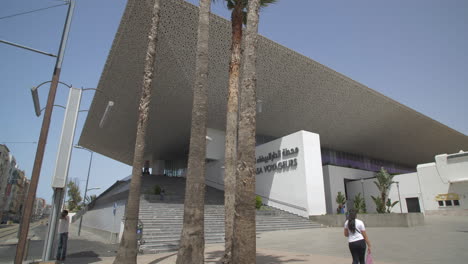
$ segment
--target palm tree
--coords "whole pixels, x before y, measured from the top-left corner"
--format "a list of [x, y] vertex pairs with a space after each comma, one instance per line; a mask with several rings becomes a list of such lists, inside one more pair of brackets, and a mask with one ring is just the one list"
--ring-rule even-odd
[[148, 46], [145, 61], [143, 83], [139, 107], [139, 116], [137, 126], [136, 140], [134, 152], [133, 166], [128, 199], [125, 211], [125, 221], [123, 234], [116, 257], [113, 264], [129, 264], [136, 263], [137, 253], [137, 228], [139, 209], [140, 195], [141, 179], [145, 146], [145, 140], [150, 102], [151, 98], [151, 90], [153, 78], [154, 66], [156, 52], [157, 34], [160, 17], [160, 0], [154, 0], [154, 3], [150, 30], [148, 34]]
[[241, 99], [239, 124], [238, 147], [237, 170], [237, 178], [235, 202], [234, 228], [234, 232], [232, 252], [232, 263], [255, 263], [256, 257], [255, 194], [255, 152], [256, 118], [256, 55], [257, 37], [259, 16], [260, 0], [250, 0], [248, 4], [248, 10], [245, 43], [245, 52], [242, 73]]
[[338, 192], [336, 199], [336, 202], [338, 206], [337, 210], [337, 214], [340, 214], [342, 210], [342, 209], [346, 203], [346, 197], [341, 193], [343, 192]]
[[376, 209], [378, 213], [385, 213], [386, 211], [387, 198], [391, 185], [395, 183], [393, 180], [394, 175], [389, 174], [386, 170], [382, 167], [378, 173], [377, 172], [376, 177], [377, 181], [374, 181], [374, 183], [377, 187], [380, 193], [380, 197], [376, 197], [372, 196], [371, 197], [376, 205]]
[[210, 16], [211, 0], [200, 0], [198, 31], [198, 35], [194, 89], [192, 115], [190, 146], [189, 154], [184, 207], [184, 220], [177, 260], [178, 264], [192, 263], [196, 264], [200, 263], [204, 263], [204, 248], [205, 244], [204, 231], [204, 211], [205, 189], [205, 170], [206, 148], [206, 131], [207, 109], [208, 68], [209, 60], [208, 52], [209, 34], [209, 22]]
[[[239, 73], [241, 58], [242, 26], [246, 19], [246, 11], [248, 0], [225, 0], [228, 9], [232, 11], [231, 16], [232, 35], [231, 44], [231, 56], [229, 68], [228, 96], [227, 101], [226, 130], [225, 153], [225, 173], [224, 180], [225, 202], [225, 253], [223, 259], [223, 263], [231, 263], [232, 238], [233, 230], [234, 212], [236, 180], [237, 139], [238, 107]], [[276, 0], [260, 0], [260, 6], [265, 7], [272, 3], [276, 2]]]

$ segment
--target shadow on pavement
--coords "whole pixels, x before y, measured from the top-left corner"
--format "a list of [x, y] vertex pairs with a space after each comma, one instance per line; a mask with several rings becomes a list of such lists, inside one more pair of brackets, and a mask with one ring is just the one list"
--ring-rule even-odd
[[177, 251], [176, 253], [171, 254], [157, 259], [149, 263], [150, 264], [154, 264], [159, 263], [164, 260], [176, 255], [177, 255]]
[[82, 252], [78, 252], [70, 254], [67, 255], [67, 258], [98, 258], [99, 256], [96, 252], [92, 251], [80, 251]]
[[102, 260], [96, 252], [92, 251], [81, 251], [83, 252], [78, 252], [71, 254], [67, 255], [67, 259], [65, 263], [82, 263], [84, 264], [100, 262]]
[[[256, 261], [256, 263], [290, 263], [297, 262], [304, 263], [305, 259], [297, 259], [291, 258], [285, 259], [284, 257], [269, 255], [264, 254], [257, 252]], [[206, 263], [221, 263], [221, 261], [220, 261], [224, 254], [224, 251], [219, 250], [221, 251], [218, 251], [208, 252], [205, 258]], [[157, 263], [158, 262], [153, 262], [149, 264]]]

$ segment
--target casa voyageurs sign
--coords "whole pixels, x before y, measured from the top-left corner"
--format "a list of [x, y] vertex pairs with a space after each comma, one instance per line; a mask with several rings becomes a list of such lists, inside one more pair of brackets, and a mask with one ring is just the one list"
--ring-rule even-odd
[[[256, 164], [263, 163], [263, 166], [256, 168], [256, 173], [257, 175], [261, 174], [265, 172], [276, 172], [274, 171], [282, 172], [288, 169], [297, 167], [297, 155], [299, 152], [299, 147], [289, 148], [291, 149], [286, 148], [272, 152], [271, 152], [266, 155], [260, 155], [256, 160]], [[276, 160], [280, 159], [280, 161]], [[272, 163], [274, 164], [267, 164]]]

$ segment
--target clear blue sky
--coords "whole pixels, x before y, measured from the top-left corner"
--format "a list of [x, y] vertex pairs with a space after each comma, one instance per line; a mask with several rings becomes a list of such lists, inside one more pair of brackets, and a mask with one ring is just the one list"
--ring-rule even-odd
[[[468, 1], [462, 0], [396, 0], [392, 1], [350, 0], [279, 0], [277, 4], [263, 10], [260, 19], [260, 33], [265, 36], [283, 45], [307, 56], [438, 121], [468, 135]], [[54, 62], [53, 58], [5, 45], [0, 43], [0, 142], [37, 141], [42, 119], [35, 117], [30, 92], [32, 86], [51, 79]], [[126, 3], [126, 0], [77, 0], [76, 8], [62, 70], [61, 81], [80, 87], [96, 87]], [[11, 41], [53, 53], [57, 52], [67, 7], [63, 6], [31, 14], [0, 20], [0, 39]], [[55, 107], [37, 194], [50, 202], [52, 193], [50, 185], [55, 163], [58, 140], [63, 119], [63, 109]], [[131, 167], [96, 154], [93, 161], [89, 186], [102, 188], [91, 193], [99, 194], [117, 180], [130, 175]], [[3, 0], [0, 9], [0, 17], [34, 9], [60, 4], [60, 0]], [[30, 177], [37, 144], [8, 144], [19, 165]], [[69, 177], [81, 179], [81, 188], [84, 188], [89, 160], [89, 152], [76, 149], [73, 153]], [[61, 87], [57, 95], [56, 104], [66, 104], [68, 89]], [[220, 2], [213, 5], [213, 12], [227, 18], [229, 14]], [[85, 92], [82, 102], [82, 109], [88, 109], [93, 96], [93, 92]], [[87, 113], [81, 113], [75, 137], [77, 143]], [[46, 85], [39, 90], [41, 102], [44, 107], [48, 89]], [[197, 0], [187, 1], [196, 4]]]

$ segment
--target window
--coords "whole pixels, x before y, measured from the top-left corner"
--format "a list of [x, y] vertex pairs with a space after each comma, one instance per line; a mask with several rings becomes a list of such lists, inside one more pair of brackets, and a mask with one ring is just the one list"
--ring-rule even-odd
[[438, 201], [439, 206], [444, 206], [444, 202], [442, 201]]
[[455, 206], [459, 206], [460, 204], [459, 205], [459, 200], [453, 200], [454, 207]]
[[452, 206], [452, 200], [446, 200], [445, 203], [446, 206]]

